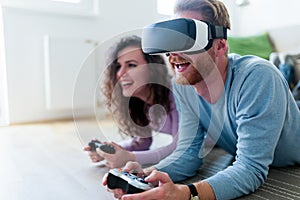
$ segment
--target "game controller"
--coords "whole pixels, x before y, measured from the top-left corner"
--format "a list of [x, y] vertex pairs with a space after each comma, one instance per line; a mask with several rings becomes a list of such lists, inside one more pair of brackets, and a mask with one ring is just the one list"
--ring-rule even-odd
[[101, 148], [99, 149], [105, 152], [110, 154], [114, 154], [115, 152], [115, 148], [113, 146], [104, 144], [98, 141], [91, 141], [88, 145], [90, 146], [90, 150], [92, 151], [96, 151], [97, 148]]
[[107, 186], [109, 189], [113, 189], [120, 188], [127, 194], [131, 194], [138, 193], [154, 188], [152, 184], [145, 181], [144, 178], [141, 178], [133, 174], [131, 174], [127, 172], [125, 172], [120, 169], [111, 169], [108, 174], [107, 181]]

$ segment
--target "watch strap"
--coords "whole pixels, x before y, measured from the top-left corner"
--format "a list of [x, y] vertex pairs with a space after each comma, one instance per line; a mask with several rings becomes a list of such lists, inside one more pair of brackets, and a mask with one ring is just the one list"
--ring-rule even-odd
[[196, 188], [194, 184], [187, 184], [187, 186], [188, 186], [192, 196], [195, 197], [197, 196], [198, 198], [198, 193]]

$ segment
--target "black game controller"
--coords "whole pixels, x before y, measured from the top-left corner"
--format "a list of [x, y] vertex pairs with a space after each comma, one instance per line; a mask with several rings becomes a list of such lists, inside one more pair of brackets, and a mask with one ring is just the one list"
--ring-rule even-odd
[[92, 151], [96, 151], [97, 148], [101, 148], [99, 149], [105, 152], [110, 154], [114, 154], [115, 152], [115, 148], [112, 146], [104, 144], [98, 141], [90, 141], [88, 145], [90, 146], [90, 150]]
[[113, 189], [120, 188], [127, 194], [131, 194], [138, 193], [154, 188], [154, 186], [150, 183], [146, 182], [143, 178], [139, 178], [139, 177], [133, 174], [127, 173], [129, 172], [124, 172], [120, 169], [111, 169], [108, 174], [107, 181], [107, 186], [109, 189]]

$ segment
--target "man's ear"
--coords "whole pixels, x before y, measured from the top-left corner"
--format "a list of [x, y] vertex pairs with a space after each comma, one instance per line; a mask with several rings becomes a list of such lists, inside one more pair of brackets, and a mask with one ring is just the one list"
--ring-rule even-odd
[[226, 39], [215, 39], [214, 43], [213, 44], [215, 52], [215, 55], [220, 56], [222, 56], [227, 53], [228, 49], [228, 45]]

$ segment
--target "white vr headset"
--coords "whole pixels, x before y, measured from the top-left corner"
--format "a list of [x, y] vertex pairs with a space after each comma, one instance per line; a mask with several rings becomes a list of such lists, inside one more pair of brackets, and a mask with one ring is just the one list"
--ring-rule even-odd
[[195, 53], [205, 51], [211, 48], [213, 39], [222, 38], [227, 40], [227, 28], [220, 26], [216, 26], [204, 21], [197, 20], [184, 18], [175, 19], [156, 23], [147, 26], [143, 29], [142, 38], [142, 49], [145, 53], [154, 54], [164, 53], [171, 52], [176, 52]]

